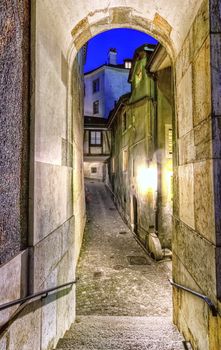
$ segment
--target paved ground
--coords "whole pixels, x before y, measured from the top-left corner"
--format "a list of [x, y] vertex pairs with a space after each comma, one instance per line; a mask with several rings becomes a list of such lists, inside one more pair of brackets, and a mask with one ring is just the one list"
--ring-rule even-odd
[[77, 285], [77, 320], [66, 333], [63, 339], [60, 339], [56, 349], [61, 350], [69, 349], [78, 350], [184, 350], [182, 338], [171, 322], [171, 288], [167, 280], [170, 273], [168, 262], [155, 262], [146, 255], [122, 220], [115, 208], [109, 192], [101, 182], [86, 182], [88, 220], [86, 226], [85, 235], [77, 272], [80, 279]]
[[97, 316], [82, 316], [77, 319], [77, 321], [65, 335], [63, 339], [59, 341], [57, 350], [73, 349], [74, 350], [156, 350], [184, 350], [182, 339], [177, 333], [176, 328], [170, 324], [168, 317], [161, 317], [157, 316], [151, 317], [135, 317]]
[[[77, 274], [80, 279], [77, 285], [77, 315], [104, 315], [137, 316], [157, 315], [170, 316], [172, 307], [171, 298], [171, 288], [167, 280], [170, 273], [168, 263], [156, 262], [147, 256], [138, 244], [116, 210], [111, 198], [110, 193], [101, 182], [91, 182], [86, 183], [88, 221], [86, 226], [85, 237], [78, 266]], [[137, 265], [136, 263], [144, 263], [144, 265]]]

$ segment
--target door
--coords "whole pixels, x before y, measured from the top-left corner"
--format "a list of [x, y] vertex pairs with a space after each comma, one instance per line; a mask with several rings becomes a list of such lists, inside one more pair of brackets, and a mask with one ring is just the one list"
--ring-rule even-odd
[[137, 199], [134, 195], [133, 197], [133, 216], [134, 232], [136, 234], [138, 234], [138, 214]]

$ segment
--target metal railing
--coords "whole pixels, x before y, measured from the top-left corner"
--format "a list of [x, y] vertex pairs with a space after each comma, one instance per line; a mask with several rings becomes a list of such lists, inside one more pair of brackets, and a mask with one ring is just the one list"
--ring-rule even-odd
[[36, 298], [40, 296], [43, 296], [44, 298], [48, 296], [48, 294], [59, 289], [71, 286], [77, 282], [77, 278], [76, 280], [63, 284], [58, 286], [41, 291], [36, 293], [34, 293], [26, 297], [14, 300], [4, 304], [0, 305], [0, 311], [1, 311], [8, 308], [18, 304], [21, 304], [29, 300]]
[[181, 289], [188, 292], [197, 297], [203, 300], [208, 306], [211, 311], [213, 316], [217, 316], [218, 314], [217, 308], [215, 306], [211, 300], [207, 296], [193, 290], [189, 288], [182, 285], [176, 283], [170, 279], [168, 279], [171, 285], [179, 289]]

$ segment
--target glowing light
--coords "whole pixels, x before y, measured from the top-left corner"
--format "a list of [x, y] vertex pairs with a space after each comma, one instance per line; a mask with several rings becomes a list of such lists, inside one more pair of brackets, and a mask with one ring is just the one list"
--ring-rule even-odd
[[138, 170], [137, 180], [140, 191], [144, 194], [150, 191], [156, 191], [157, 189], [157, 169], [153, 167], [148, 168], [146, 167], [140, 167]]
[[166, 183], [168, 194], [170, 197], [171, 200], [173, 196], [173, 187], [172, 183], [173, 179], [173, 171], [169, 170], [166, 170], [166, 175], [165, 177]]

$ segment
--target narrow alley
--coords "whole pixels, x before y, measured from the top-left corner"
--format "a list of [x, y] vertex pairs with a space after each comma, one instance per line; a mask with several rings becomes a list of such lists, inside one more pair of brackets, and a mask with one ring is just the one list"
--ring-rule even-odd
[[184, 349], [182, 339], [171, 322], [172, 301], [171, 288], [168, 281], [171, 271], [171, 261], [155, 262], [149, 257], [139, 245], [117, 211], [111, 198], [111, 194], [104, 184], [95, 180], [86, 182], [87, 222], [83, 244], [77, 270], [78, 281], [77, 286], [77, 306], [76, 310], [77, 316], [76, 322], [58, 344], [57, 349], [105, 349], [151, 349], [155, 350], [166, 349], [175, 350]]
[[221, 0], [158, 0], [154, 1], [90, 0], [1, 0], [0, 11], [0, 151], [0, 350], [143, 350], [221, 350], [221, 65]]

